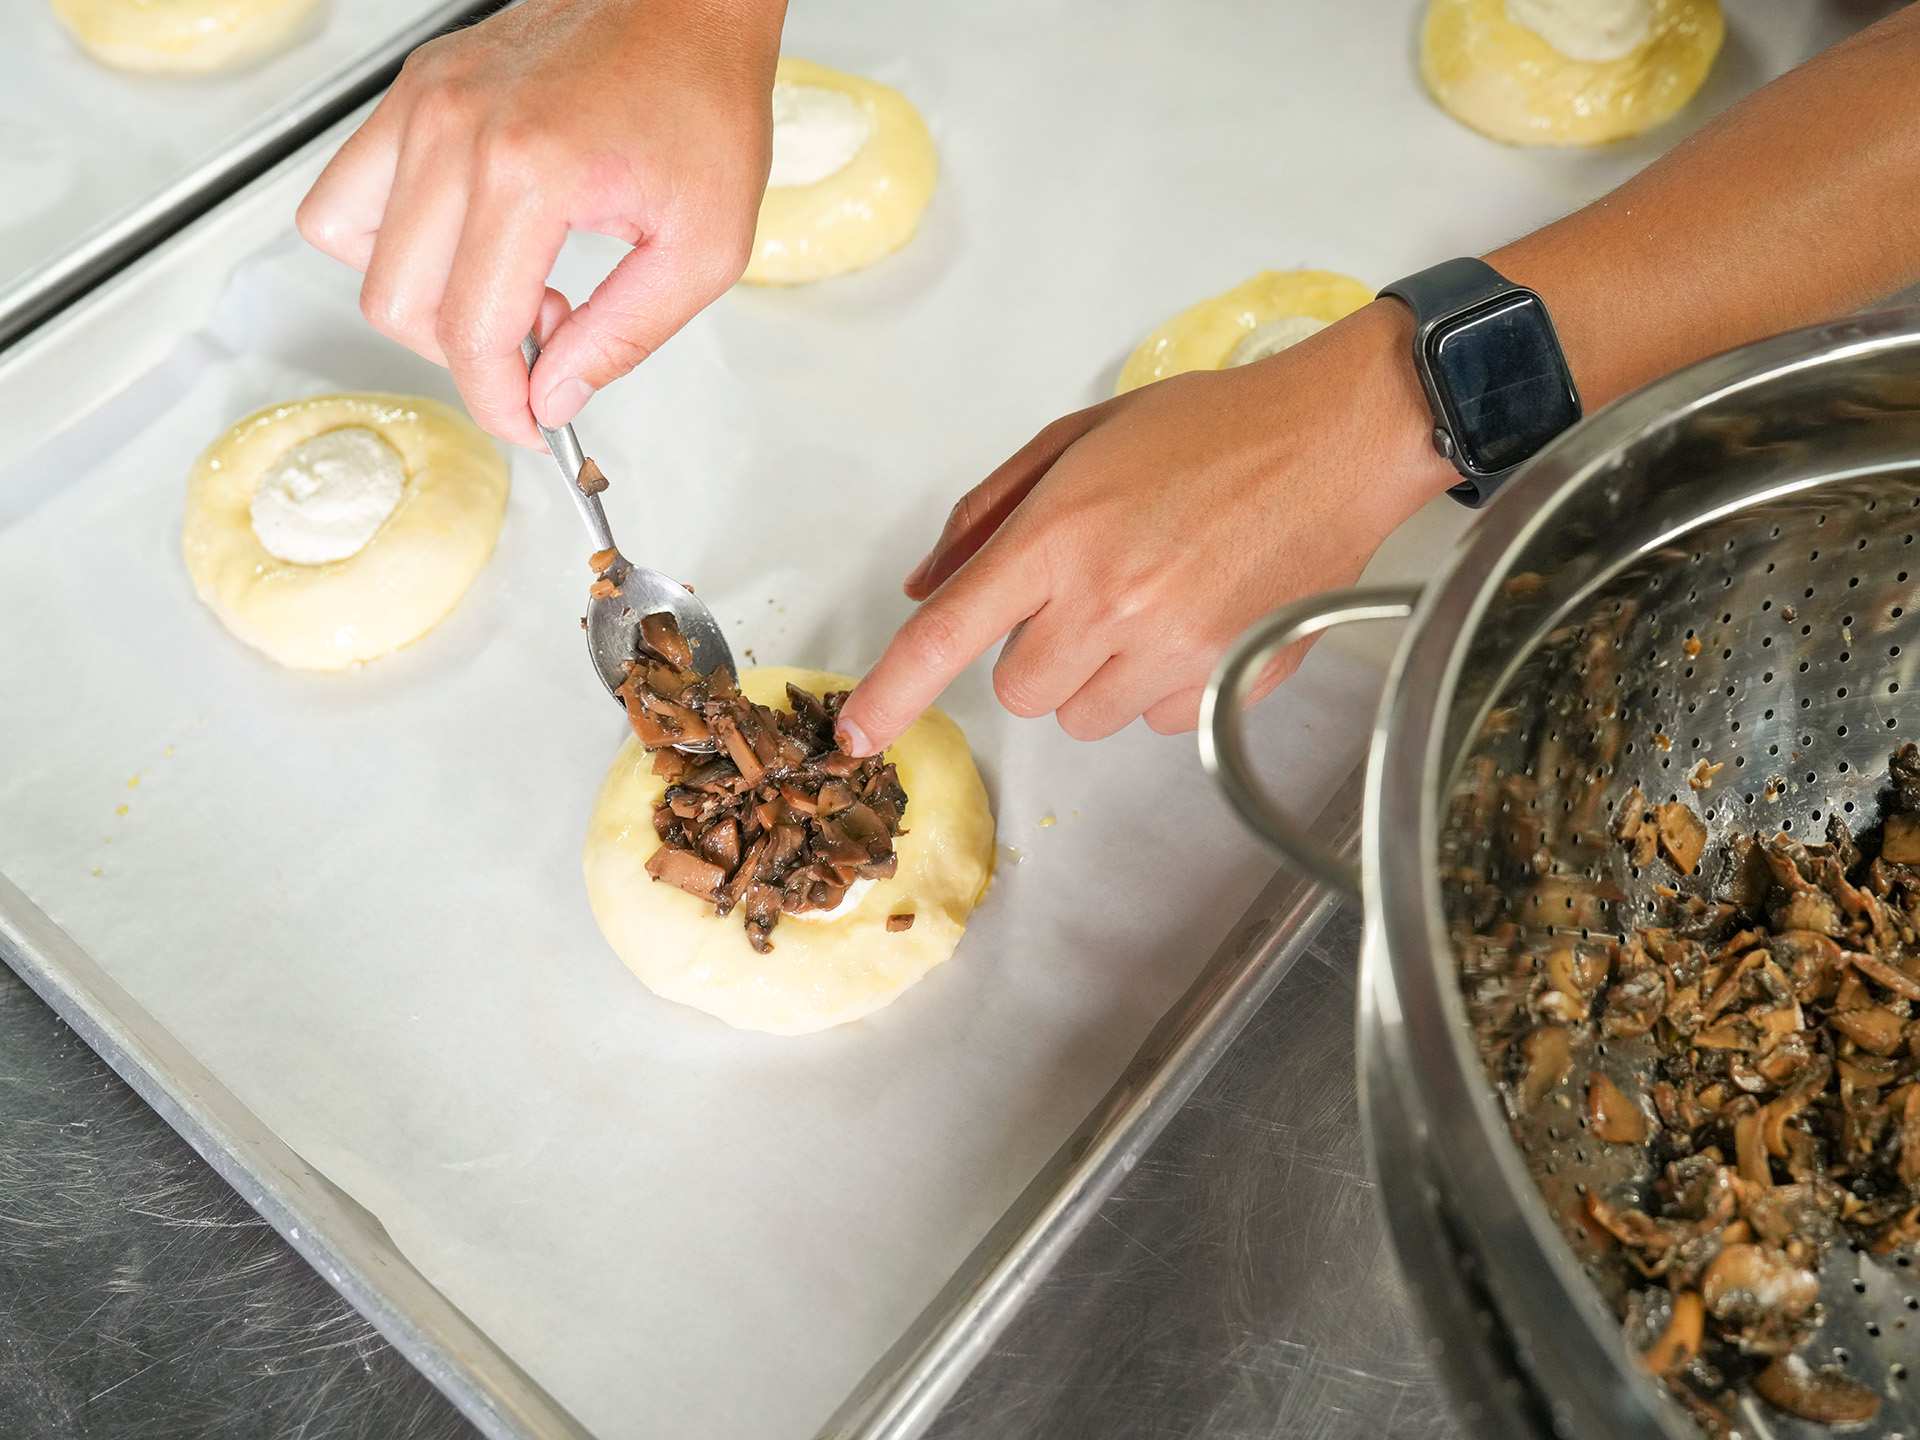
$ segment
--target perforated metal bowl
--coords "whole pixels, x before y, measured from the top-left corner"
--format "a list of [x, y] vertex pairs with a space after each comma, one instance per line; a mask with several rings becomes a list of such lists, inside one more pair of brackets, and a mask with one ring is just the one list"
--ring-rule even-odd
[[[1397, 1248], [1474, 1435], [1692, 1437], [1695, 1428], [1632, 1361], [1616, 1318], [1555, 1221], [1519, 1146], [1551, 1146], [1558, 1186], [1607, 1183], [1620, 1163], [1566, 1125], [1514, 1138], [1471, 1035], [1452, 934], [1512, 916], [1533, 927], [1620, 934], [1653, 918], [1653, 886], [1675, 876], [1638, 873], [1606, 832], [1621, 798], [1637, 784], [1652, 801], [1690, 797], [1716, 835], [1781, 828], [1815, 839], [1835, 812], [1863, 827], [1876, 811], [1891, 748], [1920, 729], [1920, 308], [1799, 331], [1702, 363], [1612, 406], [1551, 447], [1517, 478], [1422, 595], [1365, 591], [1304, 603], [1256, 626], [1222, 665], [1203, 722], [1203, 752], [1242, 814], [1305, 870], [1364, 890], [1367, 916], [1361, 1081], [1374, 1161]], [[1253, 780], [1232, 699], [1277, 651], [1334, 622], [1413, 613], [1375, 723], [1360, 870], [1313, 850]], [[1883, 1396], [1879, 1419], [1861, 1433], [1920, 1440], [1920, 1257], [1853, 1254], [1844, 1247], [1824, 1260], [1820, 1346]], [[1810, 1440], [1834, 1434], [1747, 1401], [1740, 1419], [1745, 1434]], [[1519, 826], [1545, 850], [1545, 874], [1501, 861], [1503, 833]], [[1714, 852], [1683, 888], [1707, 895], [1724, 879]], [[1688, 785], [1701, 761], [1712, 767], [1710, 789]]]

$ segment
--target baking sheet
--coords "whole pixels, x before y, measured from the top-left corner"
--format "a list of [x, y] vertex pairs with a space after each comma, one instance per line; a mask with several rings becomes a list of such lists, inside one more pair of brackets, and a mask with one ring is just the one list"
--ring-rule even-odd
[[[998, 712], [979, 666], [948, 697], [987, 770], [1006, 845], [999, 879], [957, 959], [873, 1021], [799, 1043], [741, 1035], [648, 997], [598, 941], [579, 890], [578, 839], [620, 726], [587, 675], [576, 632], [584, 549], [546, 463], [523, 457], [499, 554], [458, 613], [414, 649], [350, 677], [289, 676], [243, 652], [194, 601], [176, 555], [182, 477], [195, 451], [245, 409], [319, 387], [404, 388], [451, 397], [443, 378], [363, 330], [350, 277], [282, 235], [262, 253], [202, 255], [232, 280], [152, 372], [0, 474], [0, 626], [12, 686], [0, 696], [0, 866], [285, 1141], [380, 1218], [415, 1265], [600, 1435], [806, 1435], [859, 1379], [1114, 1079], [1270, 870], [1201, 781], [1190, 744], [1134, 731], [1093, 748]], [[1645, 155], [1537, 156], [1490, 147], [1427, 111], [1388, 28], [1345, 7], [1111, 6], [1091, 28], [1079, 7], [1007, 3], [942, 32], [916, 7], [818, 6], [795, 15], [787, 48], [901, 85], [930, 114], [946, 171], [920, 240], [887, 266], [825, 287], [732, 294], [582, 418], [586, 442], [617, 481], [608, 506], [626, 549], [696, 581], [744, 646], [766, 659], [859, 669], [907, 610], [896, 586], [954, 496], [1056, 413], [1104, 394], [1128, 346], [1163, 315], [1269, 264], [1333, 264], [1377, 281], [1549, 217], [1620, 177]], [[1328, 645], [1259, 717], [1263, 748], [1310, 811], [1350, 769], [1372, 702], [1372, 665]], [[590, 238], [569, 247], [556, 282], [578, 297], [618, 252]], [[707, 519], [668, 541], [648, 495], [698, 498]], [[1400, 555], [1426, 555], [1458, 518], [1443, 509], [1417, 523]], [[830, 572], [811, 560], [852, 523], [871, 543]], [[1496, 198], [1476, 217], [1451, 201], [1459, 184]], [[751, 502], [765, 519], [746, 541], [724, 532]], [[248, 203], [292, 207], [298, 173]], [[1325, 116], [1366, 115], [1349, 134]]]
[[115, 70], [90, 58], [69, 36], [45, 0], [0, 0], [0, 190], [9, 201], [0, 215], [0, 313], [12, 291], [36, 271], [117, 225], [165, 189], [240, 144], [276, 115], [331, 87], [342, 73], [423, 18], [469, 9], [440, 0], [327, 0], [294, 45], [241, 70], [200, 76], [150, 76]]
[[[185, 388], [107, 457], [0, 535], [0, 604], [15, 672], [42, 678], [7, 707], [0, 746], [34, 762], [4, 785], [0, 866], [299, 1153], [375, 1213], [417, 1266], [598, 1434], [807, 1434], [891, 1342], [1115, 1076], [1265, 874], [1198, 779], [1189, 751], [1140, 733], [1091, 753], [1046, 728], [1002, 721], [979, 692], [955, 700], [993, 783], [1004, 841], [1001, 874], [960, 956], [875, 1021], [799, 1043], [744, 1035], [649, 997], [603, 947], [581, 900], [577, 851], [593, 791], [619, 737], [619, 717], [592, 688], [573, 624], [584, 567], [571, 509], [538, 463], [521, 463], [501, 552], [476, 593], [434, 638], [389, 662], [348, 677], [292, 677], [238, 650], [194, 600], [175, 558], [180, 475], [205, 437], [254, 404], [366, 378], [220, 354], [221, 324], [178, 357]], [[716, 534], [690, 545], [687, 565], [748, 649], [851, 667], [879, 643], [890, 608], [777, 566], [766, 586], [741, 573]], [[1366, 668], [1333, 658], [1290, 697], [1298, 733], [1286, 741], [1308, 804], [1351, 763], [1352, 719], [1371, 699]], [[786, 491], [774, 532], [817, 554], [852, 511], [819, 499], [836, 475], [843, 505], [862, 469], [842, 455]], [[291, 254], [244, 275], [224, 325], [277, 296], [281, 320], [300, 307], [296, 271], [332, 290], [333, 275]], [[698, 413], [712, 355], [695, 336], [650, 381], [684, 416]], [[104, 634], [87, 619], [103, 574], [123, 610]], [[1193, 834], [1177, 867], [1139, 837]], [[1101, 766], [1133, 778], [1103, 797], [1092, 782]], [[616, 420], [596, 432], [639, 446]]]

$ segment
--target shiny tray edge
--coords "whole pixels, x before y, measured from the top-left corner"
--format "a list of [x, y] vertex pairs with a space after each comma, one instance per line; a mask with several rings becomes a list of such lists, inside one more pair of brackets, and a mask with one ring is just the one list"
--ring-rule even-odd
[[271, 168], [386, 88], [411, 50], [447, 29], [469, 24], [505, 6], [505, 0], [449, 0], [261, 117], [258, 123], [141, 202], [106, 218], [56, 257], [23, 273], [0, 289], [0, 350], [14, 343]]
[[[1081, 1230], [1090, 1222], [1303, 954], [1341, 902], [1337, 893], [1283, 868], [1248, 908], [1181, 999], [1161, 1018], [1109, 1092], [1043, 1168], [894, 1347], [880, 1360], [817, 1435], [815, 1440], [914, 1440], [925, 1432], [977, 1364], [985, 1357]], [[1366, 767], [1360, 765], [1343, 781], [1311, 827], [1315, 838], [1343, 857], [1358, 851]]]

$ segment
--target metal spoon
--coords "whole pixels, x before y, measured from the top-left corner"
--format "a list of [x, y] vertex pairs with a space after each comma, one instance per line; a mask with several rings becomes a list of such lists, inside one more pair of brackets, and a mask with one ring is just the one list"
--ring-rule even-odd
[[[695, 669], [705, 675], [722, 666], [737, 675], [733, 654], [720, 625], [708, 606], [684, 586], [657, 571], [633, 565], [617, 550], [599, 496], [585, 492], [578, 483], [586, 459], [571, 424], [555, 429], [539, 429], [566, 482], [567, 489], [588, 531], [594, 552], [613, 550], [616, 558], [602, 576], [617, 587], [615, 594], [589, 598], [586, 629], [590, 658], [605, 688], [613, 694], [624, 681], [629, 662], [640, 654], [639, 624], [646, 615], [670, 612], [691, 649]], [[528, 336], [520, 346], [530, 373], [540, 352], [534, 337]], [[717, 747], [712, 741], [675, 746], [686, 751], [710, 751]]]

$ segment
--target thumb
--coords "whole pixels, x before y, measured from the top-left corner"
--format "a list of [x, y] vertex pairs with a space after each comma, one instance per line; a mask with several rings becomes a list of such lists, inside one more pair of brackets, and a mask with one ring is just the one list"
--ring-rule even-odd
[[634, 369], [726, 287], [714, 288], [708, 275], [684, 262], [683, 254], [649, 242], [631, 249], [584, 301], [562, 320], [547, 341], [529, 380], [530, 406], [540, 423], [552, 429], [571, 422], [596, 391]]

